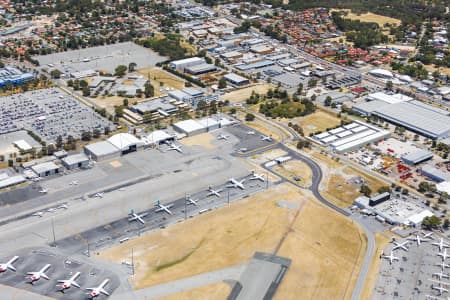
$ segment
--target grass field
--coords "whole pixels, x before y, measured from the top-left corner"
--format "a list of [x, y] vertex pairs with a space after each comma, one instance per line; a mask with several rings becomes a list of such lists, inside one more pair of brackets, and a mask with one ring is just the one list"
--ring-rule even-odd
[[232, 103], [236, 103], [244, 101], [250, 97], [253, 91], [257, 93], [262, 95], [267, 93], [267, 92], [271, 86], [272, 85], [266, 84], [259, 84], [257, 85], [256, 85], [244, 88], [227, 93], [222, 96], [221, 97], [222, 100], [229, 100], [231, 104]]
[[[159, 96], [161, 94], [166, 94], [168, 91], [159, 91], [161, 87], [164, 88], [170, 87], [176, 89], [183, 89], [185, 86], [184, 81], [172, 74], [165, 71], [160, 68], [156, 67], [148, 68], [139, 69], [137, 72], [146, 77], [150, 76], [151, 82], [154, 87], [155, 91], [155, 96]], [[162, 87], [161, 85], [162, 82]]]
[[[285, 163], [274, 167], [273, 170], [277, 173], [284, 177], [288, 178], [292, 181], [304, 187], [309, 187], [312, 182], [312, 172], [310, 168], [304, 163], [298, 160], [291, 160]], [[299, 177], [301, 180], [297, 182], [292, 178], [295, 176]]]
[[334, 11], [345, 11], [349, 13], [343, 17], [348, 19], [355, 20], [359, 20], [363, 22], [372, 22], [376, 23], [381, 27], [383, 27], [385, 23], [393, 24], [397, 26], [401, 24], [401, 20], [389, 17], [376, 14], [370, 12], [368, 13], [360, 14], [356, 14], [352, 12], [348, 9], [332, 9], [331, 11], [330, 9], [330, 14]]
[[212, 284], [190, 290], [184, 291], [177, 293], [164, 297], [156, 298], [159, 300], [207, 300], [211, 299], [218, 300], [226, 300], [231, 291], [231, 287], [227, 284], [223, 282]]
[[[354, 282], [365, 247], [365, 240], [358, 229], [352, 221], [330, 210], [315, 200], [309, 191], [300, 191], [288, 184], [284, 184], [254, 195], [225, 207], [158, 231], [151, 232], [128, 242], [106, 250], [100, 254], [101, 258], [118, 262], [130, 260], [130, 247], [134, 249], [136, 272], [132, 285], [137, 289], [235, 265], [248, 262], [256, 250], [272, 253], [278, 249], [277, 254], [291, 258], [292, 264], [278, 290], [274, 299], [297, 299], [300, 294], [305, 299], [349, 299]], [[300, 204], [300, 210], [291, 210], [277, 206], [279, 200], [294, 202]], [[215, 290], [211, 289], [212, 294], [204, 296], [203, 291], [192, 299], [222, 299], [214, 296]], [[191, 299], [183, 295], [168, 299]]]
[[303, 129], [305, 135], [307, 136], [311, 133], [314, 133], [320, 131], [324, 131], [328, 128], [334, 127], [340, 125], [340, 119], [333, 115], [319, 110], [307, 116], [295, 119], [293, 122], [297, 122]]

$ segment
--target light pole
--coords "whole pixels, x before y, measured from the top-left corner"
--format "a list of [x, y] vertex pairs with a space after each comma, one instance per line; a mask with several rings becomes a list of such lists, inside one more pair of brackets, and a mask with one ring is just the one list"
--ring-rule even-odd
[[54, 226], [54, 217], [52, 217], [52, 223], [51, 221], [52, 227], [53, 242], [52, 247], [56, 247], [56, 240]]

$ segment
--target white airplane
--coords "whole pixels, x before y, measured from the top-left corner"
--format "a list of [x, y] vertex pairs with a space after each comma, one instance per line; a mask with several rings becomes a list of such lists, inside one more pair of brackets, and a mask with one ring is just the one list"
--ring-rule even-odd
[[129, 222], [136, 221], [141, 222], [139, 223], [145, 224], [145, 221], [142, 219], [149, 213], [136, 214], [132, 208], [131, 211], [129, 215], [131, 216], [128, 220]]
[[243, 183], [245, 182], [245, 179], [244, 179], [240, 181], [239, 181], [232, 177], [232, 178], [229, 179], [230, 185], [226, 186], [228, 187], [235, 188], [239, 188], [243, 190], [245, 189], [245, 187]]
[[440, 279], [438, 280], [442, 280], [442, 278], [444, 278], [449, 279], [450, 277], [448, 274], [442, 273], [442, 271], [438, 273], [433, 273], [432, 276], [436, 276], [436, 277]]
[[15, 256], [8, 261], [8, 262], [0, 264], [0, 273], [7, 271], [8, 269], [14, 271], [15, 273], [16, 269], [13, 265], [13, 264], [19, 257], [20, 256]]
[[66, 204], [62, 204], [58, 206], [57, 209], [68, 209], [68, 205]]
[[437, 244], [437, 242], [431, 244], [434, 245], [435, 245], [439, 247], [439, 251], [443, 251], [444, 248], [446, 248], [450, 247], [450, 245], [449, 245], [445, 243], [444, 242], [443, 238], [440, 238], [440, 240]]
[[197, 206], [198, 204], [198, 200], [195, 200], [190, 197], [188, 197], [187, 200], [188, 203], [187, 204], [193, 205]]
[[261, 139], [262, 141], [266, 141], [271, 142], [272, 141], [272, 137], [270, 136], [261, 135]]
[[80, 183], [76, 180], [72, 181], [68, 184], [71, 185], [77, 185]]
[[228, 137], [228, 135], [221, 134], [216, 138], [219, 140], [228, 140], [229, 135]]
[[399, 243], [394, 241], [393, 243], [395, 244], [395, 245], [392, 250], [401, 249], [405, 250], [406, 251], [410, 250], [405, 246], [408, 244], [408, 241], [402, 242], [404, 243]]
[[447, 253], [447, 249], [444, 249], [444, 252], [440, 252], [436, 255], [441, 256], [442, 260], [445, 261], [447, 257], [448, 259], [450, 256], [450, 254]]
[[41, 277], [47, 280], [49, 280], [49, 278], [45, 273], [51, 266], [51, 264], [46, 264], [42, 269], [36, 272], [28, 272], [26, 278], [28, 278], [29, 279], [31, 284], [36, 281], [38, 281]]
[[255, 135], [255, 131], [247, 131], [247, 135]]
[[207, 196], [208, 197], [214, 195], [220, 198], [221, 197], [220, 192], [222, 191], [221, 189], [217, 190], [215, 190], [210, 186], [208, 189], [209, 193], [210, 192]]
[[172, 215], [173, 213], [168, 209], [170, 208], [174, 205], [173, 204], [165, 205], [161, 204], [160, 201], [161, 200], [157, 200], [156, 206], [159, 208], [155, 210], [157, 211], [155, 212], [159, 212], [164, 211], [169, 214]]
[[415, 241], [416, 241], [417, 245], [420, 246], [422, 242], [424, 242], [431, 241], [425, 237], [426, 236], [422, 237], [418, 234], [416, 234], [415, 237], [411, 238], [412, 237], [408, 238], [408, 240]]
[[423, 238], [428, 238], [432, 239], [433, 237], [432, 238], [433, 232], [430, 232], [425, 234], [422, 232]]
[[441, 285], [437, 286], [436, 286], [432, 284], [431, 287], [431, 288], [439, 291], [439, 295], [441, 295], [445, 292], [448, 292], [448, 289], [443, 288]]
[[41, 193], [46, 193], [49, 191], [47, 189], [43, 188], [38, 192]]
[[44, 213], [45, 212], [40, 211], [38, 212], [36, 212], [31, 215], [33, 216], [42, 217]]
[[253, 172], [252, 174], [252, 178], [251, 176], [250, 180], [259, 180], [263, 182], [265, 181], [265, 177], [264, 174], [260, 174]]
[[109, 280], [110, 279], [105, 279], [98, 287], [92, 288], [86, 288], [86, 290], [90, 290], [91, 292], [87, 294], [90, 296], [91, 300], [92, 299], [100, 295], [101, 293], [107, 296], [111, 295], [103, 288], [108, 284]]
[[399, 257], [394, 256], [393, 251], [391, 251], [389, 255], [385, 255], [383, 252], [380, 256], [380, 258], [384, 258], [389, 259], [391, 265], [395, 260], [399, 260]]
[[428, 295], [426, 295], [426, 299], [433, 300], [450, 300], [450, 297], [447, 297], [446, 299], [434, 296]]
[[76, 281], [76, 280], [80, 275], [81, 274], [80, 272], [76, 272], [75, 274], [68, 279], [66, 280], [58, 280], [58, 283], [61, 283], [56, 286], [60, 287], [60, 291], [64, 294], [64, 290], [68, 289], [72, 286], [74, 286], [78, 288], [80, 288], [80, 286]]
[[180, 153], [183, 153], [183, 151], [180, 145], [176, 145], [175, 143], [168, 143], [169, 149], [170, 150], [174, 150]]
[[100, 193], [96, 193], [94, 196], [94, 197], [103, 198], [104, 194], [103, 192], [98, 192]]

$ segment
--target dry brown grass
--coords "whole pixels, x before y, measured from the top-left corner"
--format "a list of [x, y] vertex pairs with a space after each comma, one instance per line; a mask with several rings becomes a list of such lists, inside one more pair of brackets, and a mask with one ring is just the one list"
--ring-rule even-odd
[[[275, 299], [299, 299], [299, 295], [305, 299], [346, 299], [350, 297], [352, 288], [365, 247], [365, 241], [355, 224], [350, 220], [332, 211], [315, 200], [309, 191], [300, 191], [287, 184], [283, 184], [222, 208], [199, 216], [182, 223], [173, 225], [163, 230], [155, 231], [103, 252], [99, 257], [119, 262], [130, 260], [130, 247], [134, 249], [136, 268], [136, 276], [133, 284], [135, 288], [141, 288], [235, 265], [247, 262], [253, 255], [255, 251], [272, 252], [278, 248], [278, 255], [292, 258], [292, 263], [277, 291]], [[278, 200], [295, 202], [304, 207], [298, 212], [276, 206]], [[212, 293], [203, 299], [216, 299]], [[187, 299], [183, 296], [168, 299]], [[285, 235], [284, 243], [279, 244]]]
[[181, 300], [179, 299], [188, 300], [204, 300], [215, 299], [219, 300], [224, 299], [222, 300], [226, 300], [231, 291], [231, 289], [229, 285], [223, 282], [219, 282], [214, 284], [208, 285], [201, 287], [173, 294], [168, 296], [157, 298], [159, 300]]
[[340, 119], [334, 115], [318, 110], [312, 114], [293, 120], [301, 126], [305, 134], [307, 137], [310, 133], [314, 133], [320, 131], [324, 131], [328, 128], [334, 127], [340, 124]]
[[339, 207], [346, 208], [352, 205], [354, 201], [357, 197], [361, 195], [358, 187], [352, 184], [344, 177], [339, 175], [331, 174], [329, 180], [327, 184], [327, 188], [324, 195], [327, 199], [334, 200], [333, 203], [339, 206]]
[[222, 100], [228, 100], [232, 103], [236, 103], [244, 101], [248, 99], [251, 95], [253, 91], [261, 95], [265, 95], [271, 86], [272, 85], [266, 84], [259, 84], [257, 85], [256, 85], [244, 88], [227, 93], [222, 96], [221, 97]]
[[[138, 70], [138, 73], [148, 78], [149, 74], [151, 83], [154, 87], [155, 92], [155, 96], [158, 96], [162, 94], [167, 94], [167, 91], [160, 92], [160, 87], [165, 88], [169, 87], [175, 89], [184, 89], [185, 85], [184, 81], [176, 76], [161, 69], [157, 67], [153, 67], [149, 68], [143, 68]], [[161, 86], [161, 82], [163, 85]]]
[[364, 178], [366, 184], [369, 186], [373, 193], [376, 193], [378, 189], [385, 186], [389, 186], [389, 184], [381, 180], [371, 176], [358, 170], [351, 167], [347, 167], [343, 169], [344, 173], [353, 176], [359, 176], [363, 178]]
[[[312, 182], [312, 172], [310, 168], [304, 163], [298, 160], [292, 160], [274, 167], [273, 170], [277, 173], [301, 186], [305, 187], [309, 187]], [[293, 179], [294, 175], [302, 179], [298, 182]]]
[[187, 137], [180, 140], [180, 143], [187, 146], [199, 146], [203, 147], [207, 149], [214, 149], [217, 147], [211, 143], [214, 139], [214, 136], [209, 133], [203, 133], [191, 137]]
[[363, 22], [372, 22], [376, 23], [381, 27], [383, 27], [385, 23], [393, 24], [397, 26], [401, 24], [401, 20], [389, 17], [376, 14], [370, 12], [362, 14], [357, 14], [353, 13], [350, 9], [332, 9], [331, 11], [330, 9], [330, 14], [334, 11], [345, 11], [349, 13], [343, 18], [354, 20], [359, 20]]

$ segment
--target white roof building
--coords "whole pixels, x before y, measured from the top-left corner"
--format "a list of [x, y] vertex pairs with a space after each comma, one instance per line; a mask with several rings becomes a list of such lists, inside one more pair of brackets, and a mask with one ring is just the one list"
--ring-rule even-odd
[[152, 132], [144, 138], [143, 139], [146, 144], [160, 144], [160, 143], [165, 141], [174, 139], [175, 137], [162, 130], [157, 130]]
[[108, 141], [109, 142], [117, 148], [122, 151], [127, 150], [131, 147], [139, 147], [144, 145], [143, 141], [142, 141], [133, 135], [132, 135], [128, 133], [121, 133], [114, 135], [109, 138]]
[[388, 78], [392, 78], [394, 77], [393, 73], [387, 70], [383, 69], [373, 69], [368, 72], [369, 74], [377, 77]]
[[13, 142], [14, 145], [21, 150], [26, 151], [28, 151], [32, 149], [32, 146], [29, 144], [24, 140], [20, 140]]

